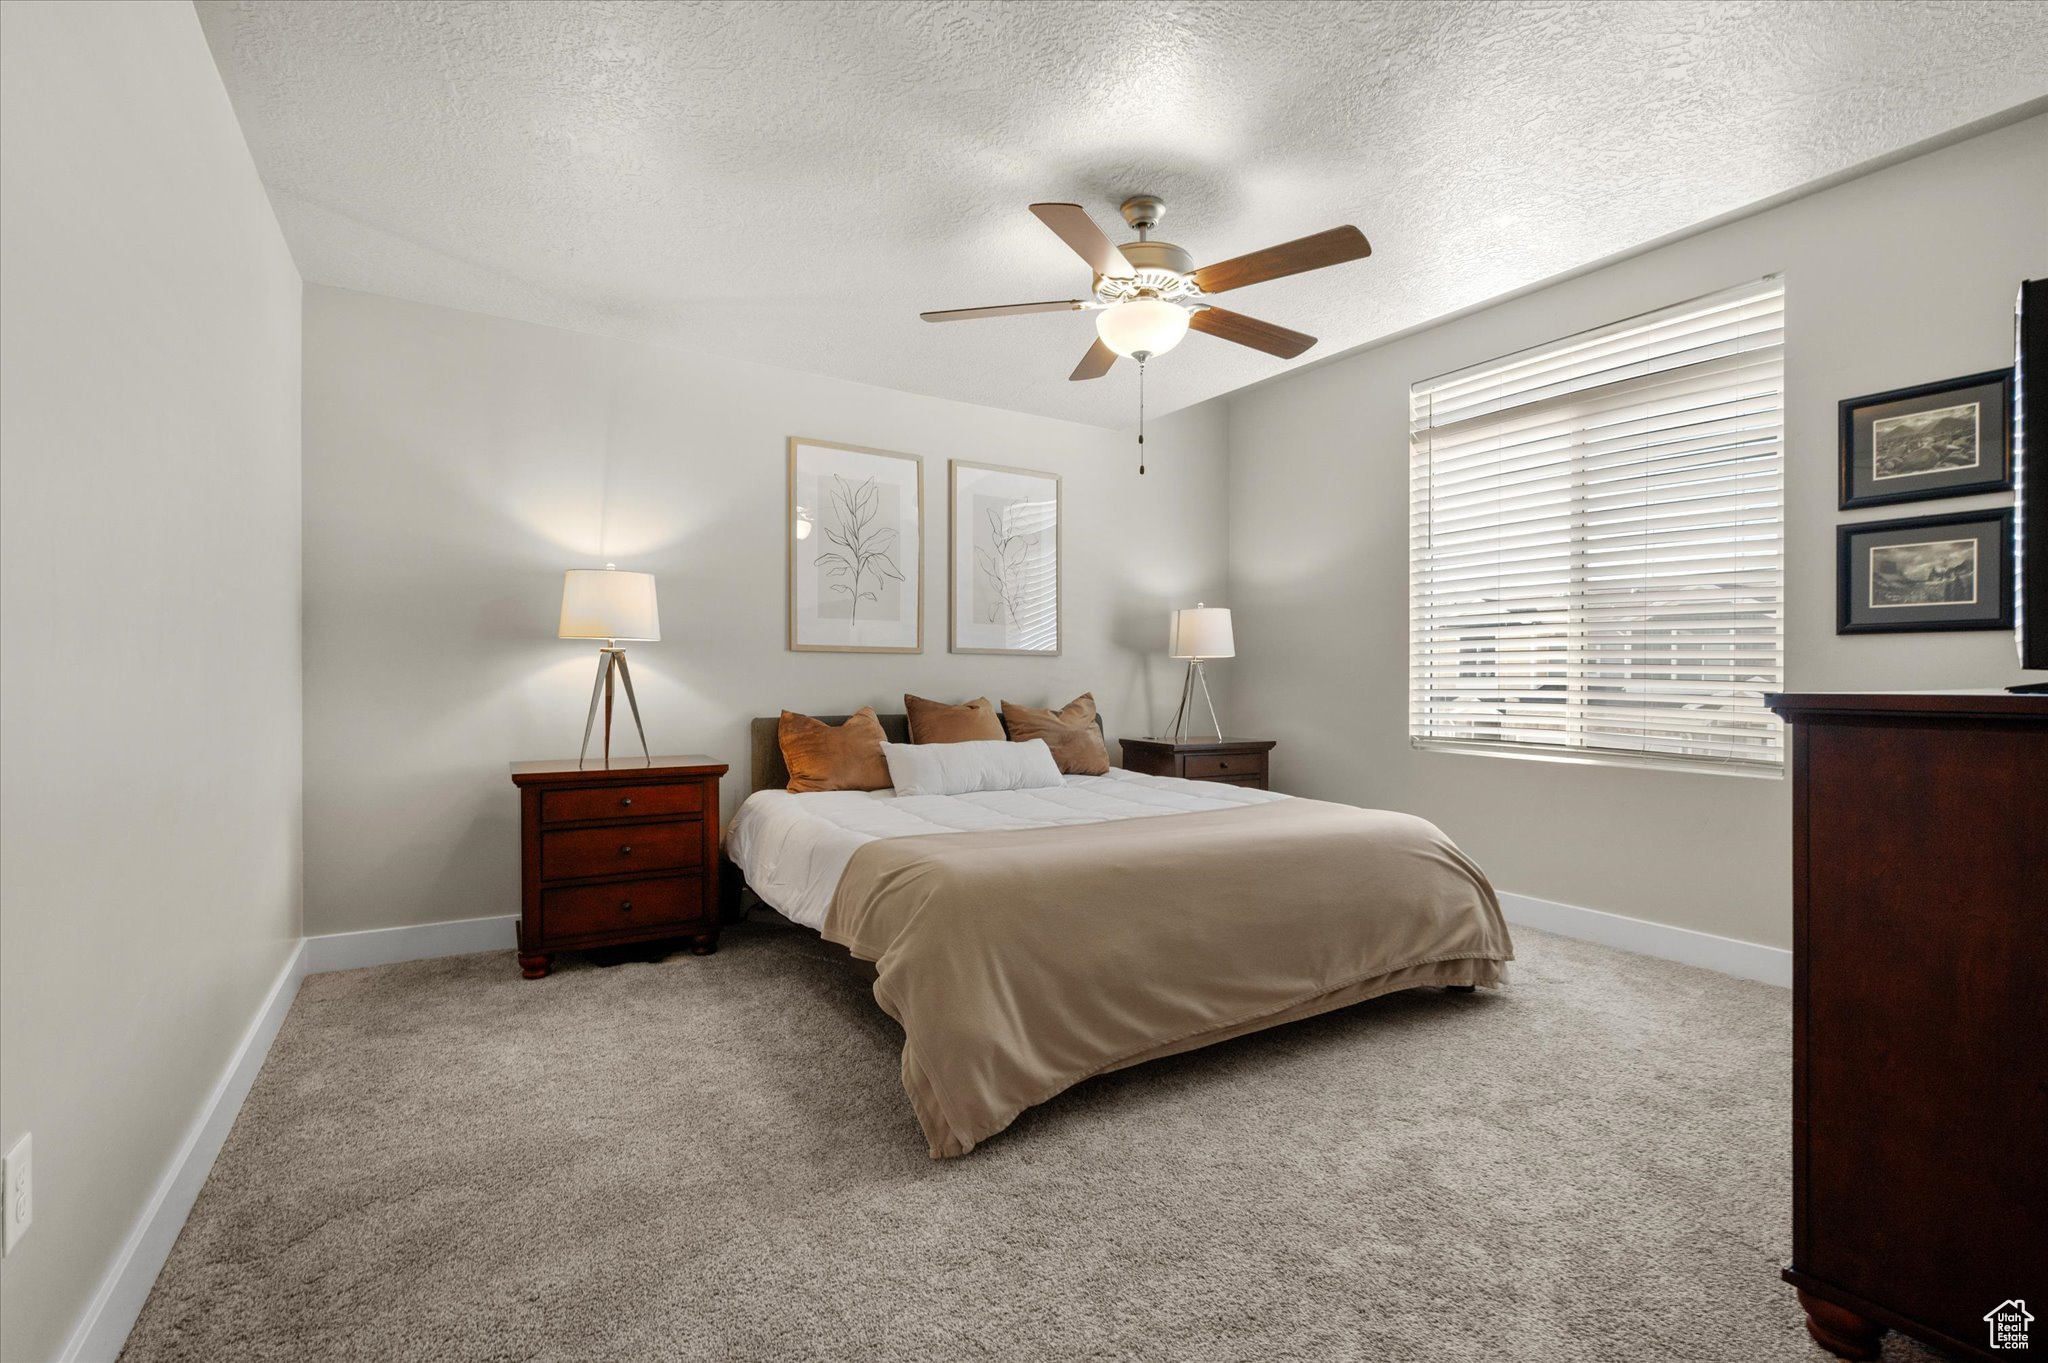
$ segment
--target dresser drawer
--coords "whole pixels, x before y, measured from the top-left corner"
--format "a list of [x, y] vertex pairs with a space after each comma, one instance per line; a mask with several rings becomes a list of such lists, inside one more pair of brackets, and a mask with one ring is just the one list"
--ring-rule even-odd
[[602, 787], [544, 792], [541, 799], [541, 818], [544, 823], [576, 822], [608, 819], [702, 814], [706, 787], [700, 782], [634, 787]]
[[547, 880], [693, 868], [703, 864], [704, 825], [701, 820], [689, 820], [552, 831], [541, 835], [541, 876]]
[[545, 890], [541, 896], [542, 935], [550, 942], [599, 934], [638, 932], [671, 924], [679, 928], [699, 923], [707, 917], [705, 885], [701, 876], [611, 882], [601, 885], [571, 886]]
[[1189, 754], [1183, 758], [1183, 770], [1187, 779], [1203, 780], [1207, 779], [1224, 780], [1249, 777], [1258, 778], [1265, 774], [1267, 763], [1263, 754]]

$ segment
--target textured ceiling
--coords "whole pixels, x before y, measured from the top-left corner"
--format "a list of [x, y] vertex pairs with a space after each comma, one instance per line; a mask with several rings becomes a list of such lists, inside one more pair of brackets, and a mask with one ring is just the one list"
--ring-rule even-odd
[[[311, 281], [758, 360], [912, 391], [1121, 427], [1134, 419], [1134, 366], [1088, 384], [1065, 378], [1093, 338], [1090, 318], [1072, 313], [931, 325], [919, 310], [1084, 296], [1088, 271], [1025, 207], [1034, 200], [1075, 200], [1124, 241], [1117, 203], [1140, 190], [1168, 200], [1160, 235], [1208, 262], [1351, 221], [1375, 246], [1371, 259], [1231, 293], [1229, 307], [1321, 337], [1308, 361], [1426, 321], [1819, 179], [2048, 93], [2048, 5], [2033, 3], [890, 3], [386, 3], [202, 0], [197, 8], [302, 272]], [[1195, 334], [1147, 369], [1148, 408], [1164, 412], [1278, 373], [1286, 362]]]

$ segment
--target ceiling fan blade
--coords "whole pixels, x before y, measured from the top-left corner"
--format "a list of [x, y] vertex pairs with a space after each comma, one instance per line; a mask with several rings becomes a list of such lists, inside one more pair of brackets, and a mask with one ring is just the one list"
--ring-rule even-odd
[[1113, 278], [1131, 278], [1135, 272], [1117, 246], [1104, 234], [1080, 205], [1069, 203], [1034, 203], [1029, 209], [1084, 260], [1097, 275]]
[[1347, 225], [1198, 269], [1193, 276], [1202, 292], [1213, 294], [1366, 257], [1372, 248], [1357, 227]]
[[991, 317], [997, 317], [1082, 309], [1086, 305], [1078, 300], [1068, 300], [922, 312], [920, 317], [927, 322], [939, 322]]
[[1286, 359], [1297, 357], [1317, 343], [1317, 338], [1214, 306], [1194, 310], [1188, 325], [1193, 329]]
[[1118, 354], [1098, 338], [1070, 376], [1070, 381], [1094, 379], [1106, 374], [1118, 358]]

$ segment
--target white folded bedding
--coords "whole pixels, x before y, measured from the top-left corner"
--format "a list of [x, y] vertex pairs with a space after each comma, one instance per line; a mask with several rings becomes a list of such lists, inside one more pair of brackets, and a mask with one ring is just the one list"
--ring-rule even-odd
[[1231, 808], [1286, 799], [1286, 795], [1244, 787], [1140, 775], [1117, 769], [1104, 776], [1069, 776], [1059, 788], [989, 791], [958, 795], [897, 796], [894, 790], [821, 792], [760, 791], [751, 795], [736, 814], [727, 833], [726, 850], [760, 899], [796, 922], [821, 930], [841, 876], [856, 849], [870, 840], [931, 834], [1073, 825]]

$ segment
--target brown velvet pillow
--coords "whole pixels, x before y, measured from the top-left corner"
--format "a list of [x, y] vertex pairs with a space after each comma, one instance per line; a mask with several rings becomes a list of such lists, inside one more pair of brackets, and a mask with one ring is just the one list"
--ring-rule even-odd
[[1096, 722], [1096, 706], [1091, 693], [1085, 693], [1058, 711], [1022, 706], [1003, 701], [1002, 716], [1012, 741], [1023, 742], [1036, 738], [1046, 741], [1062, 773], [1073, 775], [1103, 775], [1110, 769], [1105, 743]]
[[907, 714], [910, 739], [913, 744], [929, 744], [974, 741], [1003, 741], [1006, 735], [992, 703], [985, 697], [955, 705], [940, 703], [905, 693], [903, 698]]
[[885, 789], [891, 784], [881, 747], [887, 738], [872, 707], [865, 707], [836, 727], [818, 719], [785, 710], [781, 712], [777, 737], [789, 775], [787, 789], [792, 792]]

